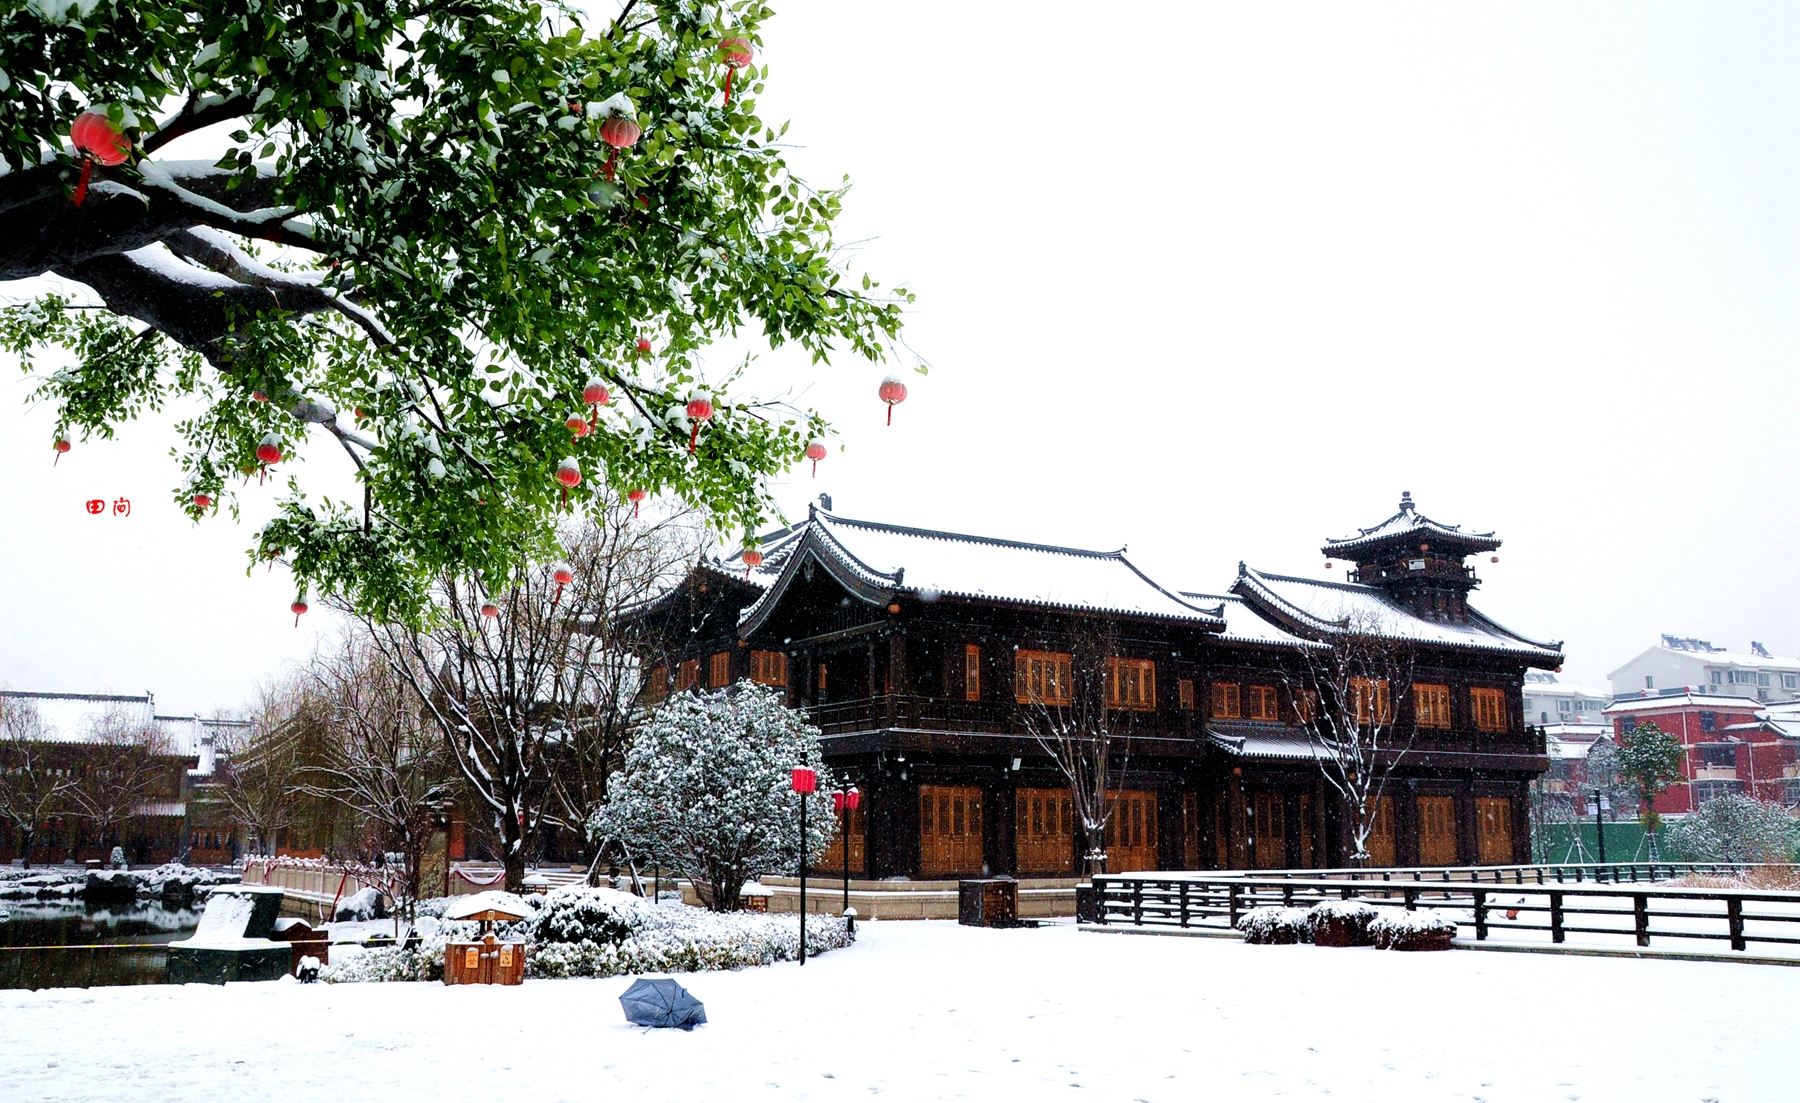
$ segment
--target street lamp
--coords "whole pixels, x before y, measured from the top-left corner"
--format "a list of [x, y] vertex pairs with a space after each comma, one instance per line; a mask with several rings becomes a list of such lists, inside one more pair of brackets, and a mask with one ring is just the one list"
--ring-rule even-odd
[[1593, 792], [1593, 799], [1588, 802], [1588, 812], [1595, 816], [1599, 861], [1603, 866], [1606, 862], [1602, 813], [1610, 810], [1610, 800], [1596, 788]]
[[853, 787], [846, 791], [839, 790], [832, 793], [834, 811], [841, 814], [840, 840], [843, 853], [843, 909], [845, 914], [849, 914], [850, 846], [850, 813], [857, 809], [860, 803], [860, 791]]
[[799, 832], [800, 929], [799, 964], [803, 966], [806, 960], [805, 927], [807, 906], [806, 893], [807, 885], [806, 878], [808, 854], [806, 828], [807, 796], [817, 791], [817, 772], [809, 767], [802, 766], [792, 769], [791, 789], [801, 797]]

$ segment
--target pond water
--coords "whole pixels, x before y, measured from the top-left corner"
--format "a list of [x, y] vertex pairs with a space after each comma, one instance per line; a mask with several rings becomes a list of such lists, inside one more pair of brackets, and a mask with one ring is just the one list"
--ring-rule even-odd
[[80, 903], [0, 901], [0, 980], [0, 988], [84, 987], [97, 985], [156, 984], [165, 982], [166, 943], [190, 936], [198, 926], [200, 910], [190, 907], [168, 907], [155, 900], [133, 904], [89, 907]]

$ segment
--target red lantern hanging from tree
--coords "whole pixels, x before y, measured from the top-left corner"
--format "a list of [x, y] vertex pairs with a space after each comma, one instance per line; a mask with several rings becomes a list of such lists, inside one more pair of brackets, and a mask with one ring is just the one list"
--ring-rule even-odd
[[114, 127], [104, 107], [93, 107], [77, 116], [71, 127], [71, 139], [75, 149], [83, 155], [81, 174], [72, 198], [75, 206], [81, 206], [88, 191], [94, 161], [106, 166], [118, 165], [126, 160], [131, 148], [131, 141]]
[[591, 427], [587, 419], [578, 414], [571, 414], [565, 421], [565, 425], [572, 433], [574, 437], [579, 438], [589, 434]]
[[744, 550], [741, 554], [741, 559], [745, 566], [747, 579], [752, 570], [760, 566], [764, 560], [764, 556], [757, 550], [752, 548]]
[[704, 392], [695, 392], [689, 399], [686, 405], [686, 415], [691, 423], [689, 453], [693, 455], [697, 446], [697, 438], [700, 424], [711, 419], [714, 413], [714, 406], [709, 396]]
[[653, 348], [652, 344], [647, 338], [639, 337], [635, 343], [636, 352], [641, 356], [648, 355], [652, 352]]
[[823, 440], [815, 438], [808, 445], [804, 454], [805, 458], [812, 461], [812, 476], [816, 478], [818, 462], [827, 457], [827, 446]]
[[559, 463], [555, 478], [563, 487], [562, 500], [566, 504], [568, 496], [568, 490], [580, 484], [582, 477], [578, 461], [573, 457], [566, 457]]
[[283, 455], [281, 445], [281, 439], [277, 434], [269, 433], [260, 441], [255, 453], [262, 466], [259, 476], [259, 486], [266, 476], [268, 466], [281, 462]]
[[724, 106], [729, 107], [731, 101], [733, 80], [737, 69], [750, 65], [753, 59], [753, 48], [745, 38], [733, 37], [721, 41], [718, 48], [728, 71], [726, 84]]
[[601, 125], [600, 134], [602, 140], [612, 148], [604, 169], [605, 178], [610, 183], [614, 178], [614, 165], [619, 152], [634, 145], [641, 136], [641, 128], [636, 121], [623, 115], [612, 115]]
[[485, 599], [480, 607], [480, 612], [482, 616], [489, 618], [497, 618], [499, 614], [498, 606], [490, 599]]
[[893, 408], [905, 400], [907, 396], [907, 387], [897, 374], [891, 373], [880, 383], [878, 394], [881, 400], [888, 405], [887, 424], [891, 427]]
[[305, 614], [309, 608], [307, 602], [303, 599], [298, 598], [290, 604], [290, 610], [295, 616], [295, 626], [297, 629], [300, 616]]
[[210, 508], [213, 503], [213, 499], [208, 495], [203, 493], [193, 495], [193, 502], [196, 508], [203, 510]]
[[645, 490], [637, 488], [627, 490], [626, 497], [633, 505], [634, 517], [639, 516], [639, 508], [642, 501], [646, 498], [647, 494]]
[[593, 378], [588, 381], [584, 388], [582, 398], [583, 402], [597, 411], [597, 407], [610, 405], [610, 391], [601, 379]]
[[60, 456], [70, 451], [72, 447], [71, 442], [66, 438], [58, 438], [53, 444], [53, 448], [56, 454], [53, 460], [53, 467], [57, 466], [60, 460]]
[[561, 593], [564, 587], [572, 583], [573, 575], [571, 568], [563, 564], [558, 564], [553, 568], [552, 579], [556, 588], [553, 598], [553, 605], [559, 603]]

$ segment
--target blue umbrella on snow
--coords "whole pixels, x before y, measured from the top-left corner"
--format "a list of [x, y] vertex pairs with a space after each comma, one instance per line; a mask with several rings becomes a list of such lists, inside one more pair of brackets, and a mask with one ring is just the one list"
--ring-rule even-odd
[[627, 1019], [634, 1024], [649, 1027], [677, 1027], [687, 1031], [707, 1022], [704, 1005], [674, 980], [666, 978], [639, 978], [621, 995], [620, 1001]]

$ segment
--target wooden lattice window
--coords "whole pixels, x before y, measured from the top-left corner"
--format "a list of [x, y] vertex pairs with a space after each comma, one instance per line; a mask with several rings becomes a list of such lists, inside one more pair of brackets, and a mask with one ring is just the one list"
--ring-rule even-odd
[[1157, 839], [1156, 796], [1154, 791], [1134, 790], [1117, 792], [1113, 815], [1108, 821], [1105, 833], [1107, 859], [1106, 868], [1110, 874], [1155, 869], [1159, 867]]
[[669, 688], [668, 681], [668, 669], [664, 666], [658, 666], [651, 669], [643, 686], [642, 695], [647, 702], [653, 703], [661, 701], [667, 697]]
[[1107, 688], [1108, 708], [1144, 711], [1154, 710], [1156, 706], [1155, 673], [1155, 661], [1123, 658], [1108, 658], [1107, 663]]
[[1315, 690], [1306, 690], [1299, 693], [1295, 699], [1294, 703], [1297, 719], [1302, 723], [1311, 723], [1317, 717], [1318, 695]]
[[700, 665], [698, 660], [689, 660], [681, 663], [678, 668], [676, 688], [677, 692], [684, 691], [695, 687], [699, 684]]
[[979, 701], [981, 697], [981, 648], [974, 644], [965, 644], [963, 675], [964, 699], [970, 701]]
[[1504, 690], [1480, 687], [1471, 689], [1471, 709], [1476, 727], [1483, 732], [1498, 732], [1507, 730], [1507, 711]]
[[1259, 720], [1274, 721], [1279, 719], [1278, 700], [1275, 688], [1270, 686], [1248, 686], [1248, 718]]
[[1451, 728], [1451, 695], [1448, 685], [1426, 684], [1414, 684], [1413, 696], [1417, 722], [1420, 727], [1435, 728]]
[[1358, 724], [1385, 724], [1391, 722], [1392, 716], [1389, 684], [1386, 679], [1357, 678], [1351, 678], [1349, 687], [1352, 707]]
[[[852, 874], [864, 873], [865, 869], [865, 809], [859, 806], [857, 809], [836, 813], [834, 822], [841, 825], [846, 815], [849, 819], [849, 868]], [[844, 844], [845, 840], [843, 833], [834, 832], [824, 856], [820, 858], [814, 868], [826, 874], [837, 872], [840, 877], [845, 866]]]
[[1475, 801], [1478, 859], [1481, 864], [1498, 865], [1510, 864], [1514, 861], [1512, 835], [1512, 802], [1509, 798], [1477, 797]]
[[730, 667], [731, 653], [728, 651], [711, 654], [709, 661], [708, 682], [709, 688], [720, 688], [726, 686], [730, 683]]
[[1074, 869], [1075, 831], [1071, 797], [1066, 789], [1021, 789], [1016, 796], [1015, 842], [1017, 869], [1022, 873], [1067, 873]]
[[980, 870], [983, 864], [983, 845], [981, 791], [978, 787], [920, 786], [920, 870], [922, 874], [970, 873]]
[[1240, 685], [1233, 683], [1214, 682], [1211, 686], [1211, 716], [1216, 719], [1236, 719], [1242, 717]]
[[1195, 683], [1193, 679], [1179, 679], [1178, 684], [1178, 697], [1179, 707], [1185, 711], [1193, 711], [1196, 705]]
[[1072, 703], [1072, 659], [1070, 654], [1019, 649], [1015, 655], [1015, 694], [1017, 702], [1052, 705], [1068, 705]]
[[751, 660], [751, 680], [759, 684], [781, 687], [787, 686], [787, 656], [781, 652], [752, 650], [750, 654]]

